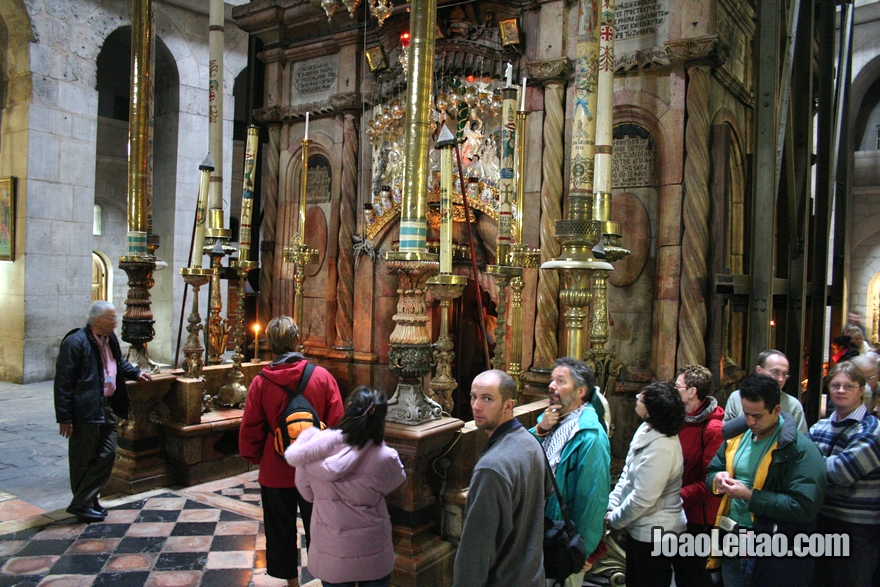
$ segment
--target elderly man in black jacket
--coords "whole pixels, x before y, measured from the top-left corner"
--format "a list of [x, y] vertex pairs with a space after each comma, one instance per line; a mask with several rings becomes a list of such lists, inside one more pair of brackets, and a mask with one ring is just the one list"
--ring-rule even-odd
[[63, 340], [57, 361], [54, 385], [55, 410], [60, 434], [69, 440], [69, 468], [73, 498], [67, 511], [85, 522], [102, 521], [106, 516], [106, 511], [98, 502], [98, 494], [110, 476], [115, 459], [117, 435], [116, 415], [127, 419], [129, 401], [125, 379], [150, 381], [153, 377], [140, 371], [122, 358], [120, 347], [114, 332], [117, 322], [117, 315], [114, 305], [104, 300], [91, 303], [87, 317], [87, 326], [70, 332]]

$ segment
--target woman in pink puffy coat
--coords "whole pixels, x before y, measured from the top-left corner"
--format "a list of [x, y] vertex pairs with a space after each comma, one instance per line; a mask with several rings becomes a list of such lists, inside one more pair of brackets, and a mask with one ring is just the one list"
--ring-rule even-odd
[[362, 385], [354, 391], [347, 402], [345, 414], [338, 427], [321, 431], [315, 428], [305, 430], [285, 452], [286, 461], [297, 469], [297, 487], [302, 496], [313, 504], [308, 568], [311, 574], [321, 580], [325, 587], [388, 587], [395, 562], [390, 518], [384, 497], [402, 484], [406, 476], [397, 452], [384, 443], [385, 416], [387, 412], [387, 398], [383, 392]]

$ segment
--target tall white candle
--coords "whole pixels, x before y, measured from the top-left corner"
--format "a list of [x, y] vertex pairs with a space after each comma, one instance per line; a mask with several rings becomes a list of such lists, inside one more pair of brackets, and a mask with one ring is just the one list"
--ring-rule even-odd
[[511, 87], [512, 85], [512, 64], [508, 62], [505, 73], [506, 81], [506, 87]]
[[305, 134], [304, 139], [307, 140], [309, 139], [309, 126], [310, 112], [306, 112], [305, 121]]
[[521, 100], [520, 111], [525, 111], [526, 103], [526, 96], [527, 78], [523, 76], [522, 80], [521, 95]]
[[448, 127], [444, 124], [438, 137], [437, 146], [441, 151], [440, 166], [440, 191], [441, 195], [440, 216], [440, 272], [449, 275], [452, 271], [452, 208], [454, 204], [452, 166], [452, 148], [455, 143], [455, 139]]
[[213, 162], [210, 153], [209, 153], [199, 167], [201, 175], [197, 203], [196, 223], [192, 255], [190, 262], [191, 268], [202, 268], [202, 261], [204, 253], [205, 229], [208, 204], [210, 175], [214, 168]]

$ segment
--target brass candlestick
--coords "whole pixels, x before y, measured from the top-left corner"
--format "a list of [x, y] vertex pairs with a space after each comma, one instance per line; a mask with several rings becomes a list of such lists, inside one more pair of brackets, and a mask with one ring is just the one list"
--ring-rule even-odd
[[243, 407], [247, 393], [247, 389], [243, 383], [244, 375], [241, 369], [241, 365], [244, 358], [243, 352], [244, 344], [244, 324], [245, 314], [244, 291], [248, 272], [258, 266], [257, 262], [245, 260], [230, 261], [230, 267], [235, 269], [239, 278], [239, 293], [236, 311], [236, 326], [234, 332], [236, 345], [232, 357], [233, 366], [230, 372], [228, 382], [218, 391], [218, 398], [222, 406]]
[[[522, 342], [523, 338], [522, 321], [523, 314], [522, 301], [522, 293], [524, 286], [522, 274], [512, 278], [510, 284], [512, 295], [510, 322], [511, 330], [510, 358], [507, 372], [517, 383], [517, 401], [519, 401], [519, 395], [522, 390]], [[518, 243], [512, 246], [510, 257], [512, 265], [521, 269], [534, 268], [538, 267], [540, 259], [540, 250]], [[521, 226], [518, 226], [518, 231], [521, 236]]]
[[220, 287], [220, 273], [221, 261], [226, 253], [221, 243], [218, 241], [211, 250], [210, 254], [212, 267], [210, 300], [209, 305], [209, 316], [207, 321], [206, 344], [208, 348], [208, 357], [207, 361], [208, 365], [220, 364], [228, 342], [229, 328], [228, 324], [220, 315], [222, 308], [222, 301]]
[[[301, 241], [301, 236], [297, 234], [291, 238], [291, 245], [284, 248], [283, 254], [285, 262], [294, 264], [294, 319], [302, 335], [303, 331], [303, 287], [305, 279], [305, 265], [317, 262], [318, 250], [309, 248], [308, 245]], [[301, 336], [297, 351], [303, 352], [302, 337]]]
[[590, 304], [593, 299], [591, 288], [591, 276], [595, 270], [614, 270], [609, 263], [592, 258], [592, 248], [600, 239], [600, 223], [592, 220], [593, 196], [587, 192], [569, 192], [569, 204], [567, 218], [557, 221], [556, 228], [556, 238], [563, 247], [558, 258], [544, 263], [540, 268], [558, 270], [562, 271], [563, 285], [564, 289], [560, 292], [560, 302], [569, 308], [564, 314], [567, 334], [567, 345], [566, 354], [581, 360], [585, 355], [583, 332], [584, 324], [587, 314], [584, 308]]
[[196, 379], [200, 378], [204, 363], [203, 359], [204, 349], [200, 342], [199, 334], [203, 327], [199, 313], [199, 307], [198, 294], [200, 287], [208, 283], [211, 279], [212, 269], [191, 268], [181, 268], [180, 272], [184, 280], [192, 289], [192, 301], [191, 312], [188, 318], [188, 335], [184, 350], [185, 359], [183, 365], [185, 377]]
[[496, 307], [496, 327], [494, 331], [495, 337], [495, 347], [492, 359], [492, 365], [494, 369], [505, 370], [507, 364], [506, 339], [507, 306], [506, 299], [507, 295], [506, 290], [511, 278], [522, 276], [522, 268], [506, 265], [489, 265], [486, 270], [494, 279], [498, 288], [498, 303]]
[[451, 372], [452, 363], [455, 356], [453, 342], [449, 336], [449, 316], [451, 308], [451, 301], [461, 296], [468, 279], [465, 276], [450, 274], [438, 274], [428, 279], [427, 286], [432, 295], [440, 301], [441, 317], [439, 337], [434, 345], [433, 354], [435, 366], [435, 374], [429, 385], [434, 400], [438, 402], [445, 412], [451, 413], [454, 405], [452, 394], [458, 385]]
[[307, 197], [308, 167], [308, 154], [311, 141], [305, 137], [302, 141], [299, 213], [298, 216], [299, 220], [298, 231], [291, 238], [291, 245], [284, 248], [283, 254], [285, 262], [294, 263], [294, 320], [300, 331], [300, 343], [297, 350], [302, 352], [303, 348], [302, 342], [304, 329], [303, 320], [303, 287], [305, 279], [305, 265], [315, 263], [318, 257], [318, 250], [309, 248], [305, 241], [305, 232]]

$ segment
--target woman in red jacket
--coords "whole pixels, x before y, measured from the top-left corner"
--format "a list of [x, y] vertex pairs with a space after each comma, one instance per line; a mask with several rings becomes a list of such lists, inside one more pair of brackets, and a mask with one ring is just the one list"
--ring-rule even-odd
[[[266, 539], [267, 573], [271, 576], [286, 579], [290, 587], [298, 587], [299, 551], [297, 547], [297, 507], [299, 506], [305, 530], [306, 545], [310, 537], [311, 504], [302, 498], [296, 487], [296, 472], [274, 448], [273, 435], [289, 398], [285, 386], [292, 391], [296, 389], [307, 363], [302, 354], [293, 351], [297, 348], [298, 328], [290, 316], [280, 316], [270, 321], [266, 329], [267, 340], [276, 358], [250, 383], [239, 435], [239, 448], [241, 456], [252, 463], [260, 465], [259, 478]], [[326, 369], [316, 366], [303, 393], [325, 425], [333, 427], [342, 419], [344, 408], [336, 380]]]
[[[681, 495], [686, 516], [688, 532], [694, 534], [707, 533], [713, 527], [721, 499], [706, 490], [706, 469], [723, 441], [722, 430], [724, 411], [710, 394], [712, 387], [712, 375], [707, 368], [697, 365], [689, 365], [681, 369], [676, 379], [675, 385], [686, 408], [685, 423], [678, 435], [681, 444], [684, 461]], [[706, 570], [706, 559], [699, 557], [677, 558], [674, 562], [676, 584], [698, 587], [707, 587], [713, 585]]]

